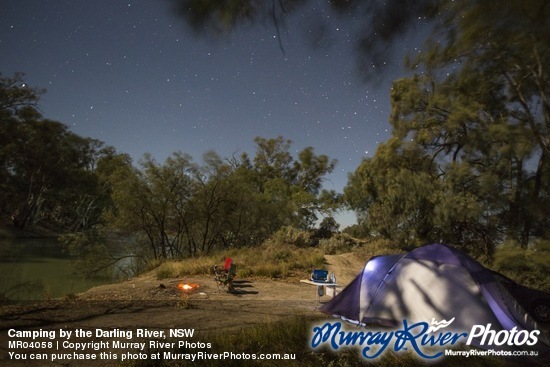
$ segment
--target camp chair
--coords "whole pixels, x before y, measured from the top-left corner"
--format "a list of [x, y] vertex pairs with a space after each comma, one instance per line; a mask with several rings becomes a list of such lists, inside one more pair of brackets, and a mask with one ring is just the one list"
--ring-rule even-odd
[[229, 293], [233, 292], [234, 288], [233, 287], [233, 281], [235, 277], [236, 271], [236, 266], [233, 262], [231, 258], [226, 258], [226, 260], [223, 269], [220, 270], [217, 265], [214, 265], [215, 280], [217, 285], [218, 289], [226, 288]]

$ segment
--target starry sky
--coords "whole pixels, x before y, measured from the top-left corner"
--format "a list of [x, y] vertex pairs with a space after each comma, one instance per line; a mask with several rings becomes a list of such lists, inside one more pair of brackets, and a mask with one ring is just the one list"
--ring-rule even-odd
[[[230, 34], [215, 36], [195, 33], [165, 0], [71, 0], [3, 0], [0, 15], [0, 70], [3, 76], [12, 76], [14, 72], [25, 72], [25, 80], [30, 86], [48, 89], [39, 104], [44, 117], [62, 122], [78, 135], [98, 139], [131, 156], [136, 163], [147, 152], [161, 163], [176, 150], [190, 154], [200, 163], [203, 152], [214, 150], [224, 157], [245, 152], [254, 155], [254, 137], [274, 138], [280, 135], [293, 141], [293, 154], [311, 145], [317, 154], [325, 154], [338, 160], [338, 165], [325, 183], [325, 188], [342, 192], [349, 173], [354, 171], [364, 157], [373, 155], [378, 145], [390, 137], [389, 112], [389, 91], [391, 80], [403, 75], [402, 58], [414, 43], [408, 38], [388, 60], [388, 69], [366, 82], [357, 71], [356, 30], [361, 19], [341, 18], [321, 6], [303, 8], [288, 18], [280, 28], [280, 41], [275, 26], [271, 22], [240, 28]], [[312, 42], [312, 30], [321, 21], [327, 31], [321, 42]], [[339, 218], [343, 226], [353, 223], [354, 217], [348, 213]]]

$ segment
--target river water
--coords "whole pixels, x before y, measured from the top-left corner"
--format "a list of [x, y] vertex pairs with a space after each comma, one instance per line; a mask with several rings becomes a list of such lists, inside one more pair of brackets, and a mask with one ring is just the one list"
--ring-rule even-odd
[[63, 251], [62, 247], [55, 238], [42, 238], [40, 239], [0, 239], [0, 301], [6, 297], [11, 300], [23, 301], [28, 300], [37, 300], [60, 297], [68, 294], [81, 292], [95, 286], [112, 282], [114, 279], [103, 278], [99, 279], [85, 279], [75, 275], [75, 261]]

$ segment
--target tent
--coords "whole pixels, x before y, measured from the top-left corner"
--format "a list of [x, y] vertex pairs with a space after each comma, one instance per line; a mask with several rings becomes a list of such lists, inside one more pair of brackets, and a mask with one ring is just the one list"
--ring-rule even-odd
[[410, 323], [448, 320], [455, 319], [449, 329], [469, 332], [473, 325], [492, 325], [492, 330], [511, 330], [515, 327], [519, 330], [537, 330], [537, 324], [522, 308], [506, 289], [495, 280], [492, 272], [464, 253], [454, 248], [439, 244], [434, 244], [417, 248], [405, 254], [381, 256], [375, 257], [368, 261], [362, 271], [341, 293], [321, 307], [321, 311], [344, 319], [357, 324], [386, 326], [391, 327], [400, 325], [405, 318]]

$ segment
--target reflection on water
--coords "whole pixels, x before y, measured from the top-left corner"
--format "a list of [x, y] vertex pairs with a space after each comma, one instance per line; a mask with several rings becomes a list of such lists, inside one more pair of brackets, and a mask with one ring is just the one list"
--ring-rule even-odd
[[83, 279], [74, 275], [74, 262], [64, 251], [56, 239], [48, 238], [42, 239], [0, 239], [0, 300], [4, 297], [14, 300], [35, 300], [59, 297], [67, 294], [81, 292], [97, 285], [108, 283], [110, 279]]

